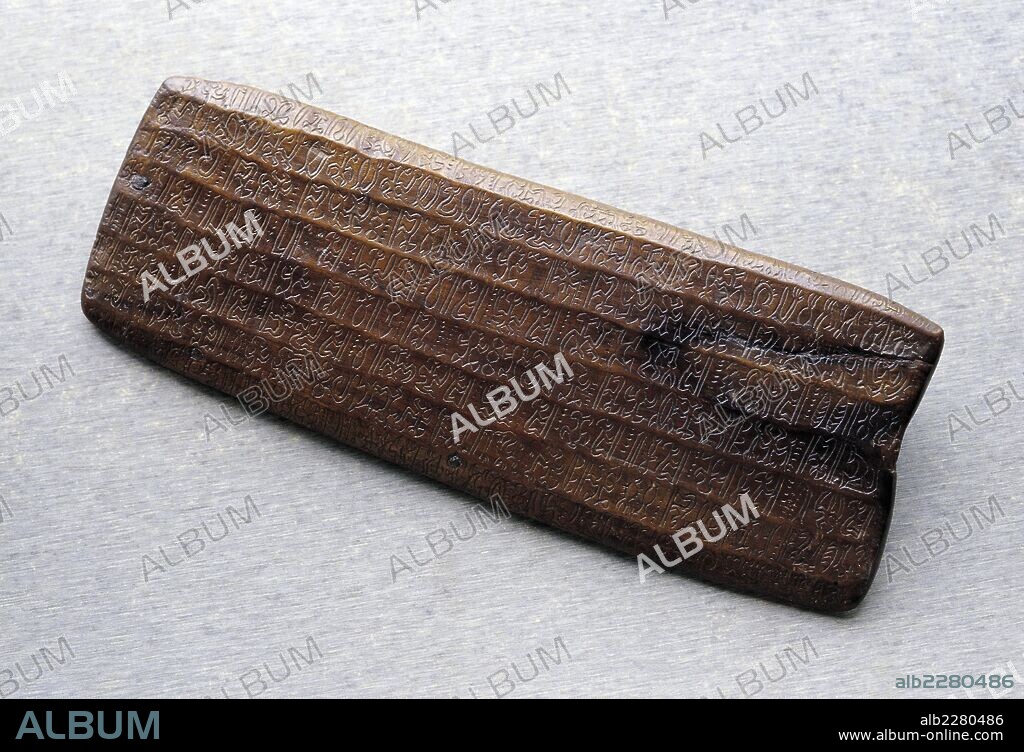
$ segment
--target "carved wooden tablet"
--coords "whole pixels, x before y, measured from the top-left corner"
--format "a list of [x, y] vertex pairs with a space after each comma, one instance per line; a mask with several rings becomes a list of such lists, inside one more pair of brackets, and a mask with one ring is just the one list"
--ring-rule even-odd
[[854, 286], [566, 193], [492, 171], [281, 96], [238, 85], [174, 77], [161, 86], [131, 143], [102, 218], [83, 287], [83, 310], [100, 328], [162, 365], [235, 396], [254, 413], [265, 409], [484, 499], [497, 496], [513, 511], [637, 557], [637, 584], [671, 570], [821, 611], [847, 610], [863, 599], [877, 567], [892, 509], [896, 461], [902, 436], [940, 354], [942, 329], [898, 304]]

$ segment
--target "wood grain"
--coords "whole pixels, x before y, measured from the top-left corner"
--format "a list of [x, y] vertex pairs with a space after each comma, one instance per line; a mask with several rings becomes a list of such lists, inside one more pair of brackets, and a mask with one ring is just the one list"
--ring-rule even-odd
[[[174, 77], [163, 84], [145, 115], [112, 188], [89, 263], [82, 298], [84, 312], [100, 328], [161, 364], [232, 395], [257, 390], [282, 396], [270, 410], [322, 433], [484, 499], [497, 493], [513, 511], [635, 556], [676, 550], [671, 535], [700, 521], [715, 531], [714, 512], [748, 494], [761, 513], [673, 568], [717, 583], [821, 611], [845, 611], [863, 599], [877, 567], [891, 514], [899, 443], [941, 352], [942, 329], [896, 303], [848, 284], [569, 194], [477, 166], [278, 95], [232, 84]], [[481, 429], [453, 439], [451, 413], [486, 406], [488, 392], [512, 383], [561, 352], [573, 375]], [[163, 264], [173, 277], [184, 276], [175, 254], [205, 240], [219, 254], [224, 227], [244, 227], [246, 211], [259, 218], [260, 236], [145, 300], [140, 279]], [[301, 385], [291, 377], [313, 361], [320, 376]]]

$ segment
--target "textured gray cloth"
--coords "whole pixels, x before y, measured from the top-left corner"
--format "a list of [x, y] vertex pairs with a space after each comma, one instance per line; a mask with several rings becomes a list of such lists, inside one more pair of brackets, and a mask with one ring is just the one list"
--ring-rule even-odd
[[[899, 690], [895, 681], [906, 674], [1016, 674], [1012, 697], [1024, 694], [1019, 477], [1024, 390], [1020, 324], [1024, 101], [1024, 15], [1017, 0], [955, 5], [940, 3], [565, 1], [204, 2], [36, 3], [6, 0], [0, 21], [5, 74], [0, 84], [0, 318], [4, 325], [0, 380], [0, 696], [123, 696], [968, 696], [964, 690]], [[161, 81], [174, 73], [237, 81], [297, 95], [327, 109], [482, 164], [693, 229], [888, 294], [945, 327], [946, 351], [904, 442], [894, 515], [882, 570], [860, 610], [839, 618], [808, 613], [667, 574], [639, 581], [635, 561], [519, 519], [496, 521], [466, 497], [271, 417], [229, 425], [239, 414], [234, 401], [143, 361], [101, 336], [79, 311], [82, 274], [112, 179], [143, 111]]]

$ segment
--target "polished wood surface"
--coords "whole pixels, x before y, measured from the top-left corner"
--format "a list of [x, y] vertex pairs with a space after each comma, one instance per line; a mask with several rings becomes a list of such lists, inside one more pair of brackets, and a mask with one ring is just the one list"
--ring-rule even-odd
[[[230, 394], [275, 394], [270, 410], [334, 438], [483, 498], [498, 496], [513, 511], [635, 556], [677, 553], [672, 534], [699, 525], [715, 534], [717, 511], [747, 495], [760, 513], [671, 569], [824, 612], [848, 610], [863, 599], [878, 564], [892, 508], [899, 443], [942, 350], [942, 329], [896, 303], [854, 286], [557, 190], [482, 168], [275, 94], [232, 84], [175, 78], [161, 86], [128, 151], [102, 219], [83, 288], [83, 309], [101, 328], [157, 362]], [[503, 388], [529, 390], [528, 372], [562, 354], [572, 373], [501, 417], [489, 413], [487, 395]], [[454, 439], [452, 414], [471, 416], [470, 405], [485, 424]], [[312, 363], [316, 379], [295, 381]]]

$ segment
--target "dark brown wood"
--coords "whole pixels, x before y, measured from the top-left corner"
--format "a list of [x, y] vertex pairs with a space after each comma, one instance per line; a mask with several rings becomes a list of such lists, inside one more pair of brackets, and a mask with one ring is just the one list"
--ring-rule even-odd
[[[638, 557], [720, 584], [822, 611], [852, 609], [866, 594], [880, 557], [891, 512], [899, 443], [942, 350], [943, 330], [926, 319], [872, 292], [673, 227], [472, 164], [277, 95], [233, 84], [174, 77], [161, 86], [128, 150], [102, 218], [83, 287], [83, 310], [99, 327], [162, 365], [344, 442], [484, 499], [498, 493], [510, 510]], [[701, 550], [669, 567], [680, 551], [671, 535], [690, 528], [702, 540]], [[726, 504], [738, 510], [744, 494], [759, 513], [743, 521], [716, 515]], [[560, 379], [536, 377], [539, 363]], [[732, 519], [719, 540], [719, 522]]]

